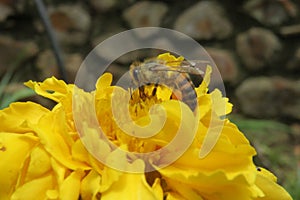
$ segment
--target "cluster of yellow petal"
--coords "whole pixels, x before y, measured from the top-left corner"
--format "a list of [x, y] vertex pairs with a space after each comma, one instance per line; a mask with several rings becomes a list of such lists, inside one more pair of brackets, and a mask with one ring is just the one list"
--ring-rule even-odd
[[163, 53], [165, 54], [161, 54], [157, 56], [157, 59], [165, 61], [165, 63], [169, 66], [177, 66], [181, 64], [181, 63], [184, 59], [184, 57], [180, 56], [176, 58], [175, 56], [170, 54], [171, 53]]
[[[23, 199], [100, 200], [128, 199], [159, 200], [191, 200], [195, 199], [206, 200], [291, 200], [290, 196], [281, 186], [276, 183], [276, 178], [268, 171], [262, 168], [257, 169], [252, 159], [256, 152], [249, 142], [233, 123], [223, 117], [231, 111], [231, 105], [226, 98], [222, 97], [221, 92], [217, 90], [207, 94], [211, 69], [209, 67], [202, 83], [196, 90], [198, 96], [199, 110], [197, 116], [181, 101], [169, 99], [171, 90], [159, 86], [155, 95], [151, 92], [154, 86], [148, 86], [145, 90], [146, 98], [141, 98], [138, 90], [132, 93], [115, 86], [111, 86], [112, 76], [105, 73], [97, 82], [95, 91], [89, 93], [78, 89], [75, 85], [67, 84], [52, 77], [42, 82], [26, 82], [27, 86], [33, 89], [40, 95], [58, 102], [51, 111], [38, 104], [30, 102], [11, 104], [9, 108], [0, 111], [0, 200], [17, 199]], [[175, 137], [178, 132], [182, 132], [187, 135], [196, 132], [195, 137], [191, 144], [177, 161], [161, 169], [155, 162], [146, 163], [143, 159], [135, 159], [131, 162], [127, 154], [112, 148], [112, 144], [130, 152], [136, 152], [141, 153], [154, 151], [163, 148]], [[150, 166], [156, 171], [144, 173], [132, 173], [124, 172], [114, 169], [99, 161], [98, 157], [104, 157], [107, 163], [116, 163], [124, 168], [130, 169], [134, 168], [143, 170]], [[202, 158], [199, 157], [201, 150], [206, 143], [206, 139], [210, 140], [216, 132], [220, 132], [210, 152]], [[168, 54], [163, 54], [158, 58], [170, 61], [174, 60], [179, 62], [184, 58], [176, 58]], [[168, 163], [169, 154], [159, 156], [159, 163]], [[133, 136], [149, 135], [156, 128], [158, 133], [151, 138], [141, 138]], [[99, 126], [111, 144], [106, 143], [98, 130]], [[120, 106], [123, 102], [130, 102], [125, 106]], [[161, 124], [161, 120], [165, 118], [165, 123]], [[79, 100], [79, 104], [73, 105]]]

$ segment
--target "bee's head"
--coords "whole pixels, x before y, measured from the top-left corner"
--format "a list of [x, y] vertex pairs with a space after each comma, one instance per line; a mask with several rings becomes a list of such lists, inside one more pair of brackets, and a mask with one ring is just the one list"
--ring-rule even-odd
[[132, 72], [132, 76], [134, 80], [138, 82], [139, 80], [139, 72], [140, 70], [136, 68], [137, 69], [133, 69]]
[[139, 83], [141, 78], [140, 75], [141, 71], [140, 73], [141, 70], [140, 63], [134, 62], [136, 63], [133, 63], [130, 67], [130, 74], [132, 79], [135, 83]]

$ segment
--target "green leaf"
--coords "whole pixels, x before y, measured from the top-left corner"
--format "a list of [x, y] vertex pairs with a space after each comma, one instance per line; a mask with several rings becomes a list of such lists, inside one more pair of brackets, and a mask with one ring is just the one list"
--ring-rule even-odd
[[35, 93], [32, 89], [28, 88], [26, 88], [19, 90], [20, 91], [14, 93], [10, 95], [5, 95], [3, 99], [2, 98], [0, 108], [2, 109], [9, 106], [10, 103], [17, 101], [21, 99], [29, 97], [35, 95]]

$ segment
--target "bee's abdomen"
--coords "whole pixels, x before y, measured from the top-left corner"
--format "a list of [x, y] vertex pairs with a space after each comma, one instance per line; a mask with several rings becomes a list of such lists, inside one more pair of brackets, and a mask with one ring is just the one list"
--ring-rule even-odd
[[183, 74], [179, 74], [178, 72], [178, 74], [174, 80], [174, 82], [175, 88], [174, 86], [175, 93], [180, 93], [181, 98], [180, 100], [187, 104], [193, 112], [196, 108], [198, 104], [197, 100], [197, 96], [196, 94], [194, 85], [188, 76], [184, 76]]

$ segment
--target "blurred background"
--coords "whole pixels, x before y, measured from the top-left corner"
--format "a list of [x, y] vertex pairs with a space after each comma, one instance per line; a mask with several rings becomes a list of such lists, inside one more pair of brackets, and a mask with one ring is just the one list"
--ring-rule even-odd
[[[178, 1], [167, 0], [163, 1], [111, 0], [67, 0], [63, 1], [55, 0], [44, 0], [45, 10], [39, 13], [38, 0], [0, 0], [0, 107], [5, 108], [11, 102], [19, 100], [32, 100], [51, 108], [53, 103], [42, 98], [35, 96], [32, 91], [23, 87], [23, 82], [30, 80], [41, 81], [48, 77], [54, 76], [66, 80], [63, 70], [67, 73], [67, 83], [74, 83], [76, 73], [86, 55], [100, 42], [115, 34], [132, 28], [148, 26], [158, 26], [177, 30], [190, 36], [199, 42], [206, 49], [217, 65], [225, 83], [227, 96], [234, 105], [233, 112], [229, 117], [244, 132], [259, 153], [255, 158], [256, 164], [269, 169], [277, 175], [279, 183], [283, 184], [295, 199], [300, 199], [300, 9], [300, 0], [243, 0], [237, 1], [231, 0], [199, 1], [194, 0]], [[128, 68], [132, 61], [155, 55], [157, 51], [134, 51], [121, 57], [108, 68], [114, 75], [117, 80]], [[53, 43], [50, 36], [52, 31], [56, 37], [60, 49], [53, 50]], [[50, 19], [53, 28], [47, 29], [42, 19], [44, 15]], [[56, 62], [55, 53], [61, 57], [62, 62]], [[153, 37], [151, 34], [142, 37]]]

